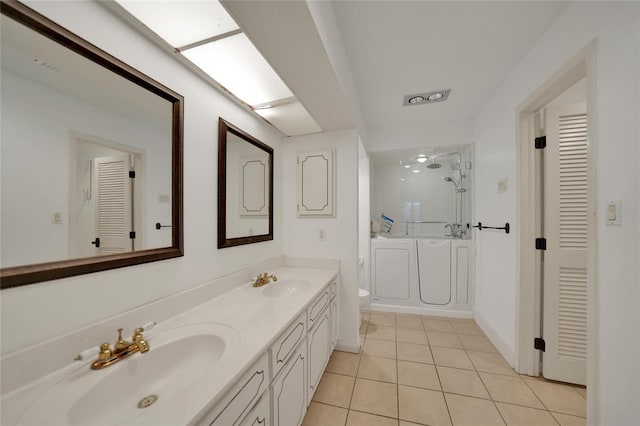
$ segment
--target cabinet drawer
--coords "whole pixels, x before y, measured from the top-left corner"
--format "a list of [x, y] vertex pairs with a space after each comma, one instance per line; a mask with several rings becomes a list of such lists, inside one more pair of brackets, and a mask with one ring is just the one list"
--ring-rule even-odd
[[242, 422], [241, 426], [271, 426], [271, 409], [270, 392], [266, 391], [259, 401]]
[[221, 401], [206, 418], [205, 424], [220, 426], [226, 426], [237, 425], [244, 415], [248, 412], [259, 397], [268, 387], [269, 383], [268, 372], [268, 357], [266, 352], [235, 384], [223, 397]]
[[329, 289], [328, 285], [317, 298], [309, 305], [308, 312], [308, 317], [309, 319], [308, 324], [308, 328], [312, 329], [315, 323], [319, 318], [320, 315], [323, 311], [329, 304], [330, 298]]
[[295, 350], [299, 343], [302, 341], [306, 334], [306, 313], [302, 313], [278, 338], [270, 347], [271, 357], [272, 377], [275, 377]]
[[337, 293], [337, 281], [334, 280], [330, 285], [330, 294], [332, 300], [336, 295]]

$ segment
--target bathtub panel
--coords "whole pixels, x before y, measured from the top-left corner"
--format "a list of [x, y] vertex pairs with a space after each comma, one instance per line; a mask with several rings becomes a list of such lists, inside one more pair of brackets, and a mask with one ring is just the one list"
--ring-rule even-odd
[[417, 240], [419, 286], [420, 292], [420, 298], [423, 303], [438, 305], [448, 305], [451, 301], [451, 244], [449, 240]]
[[410, 260], [411, 262], [410, 250], [399, 248], [377, 248], [375, 251], [375, 297], [394, 299], [409, 299], [410, 291]]
[[460, 304], [465, 304], [469, 303], [469, 299], [468, 295], [469, 291], [469, 247], [455, 247], [456, 257], [453, 265], [455, 269], [456, 297], [456, 302]]

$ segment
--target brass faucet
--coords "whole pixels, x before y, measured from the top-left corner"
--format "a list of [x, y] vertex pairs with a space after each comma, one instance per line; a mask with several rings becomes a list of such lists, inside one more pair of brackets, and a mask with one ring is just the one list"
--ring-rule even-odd
[[142, 335], [143, 328], [137, 328], [132, 336], [132, 341], [128, 342], [122, 338], [122, 328], [118, 328], [118, 338], [116, 342], [113, 346], [113, 350], [110, 349], [110, 345], [106, 342], [100, 345], [100, 351], [98, 355], [98, 359], [91, 364], [91, 369], [96, 370], [102, 369], [114, 364], [138, 352], [145, 353], [150, 349], [149, 345]]
[[258, 274], [258, 275], [253, 283], [253, 287], [261, 287], [269, 283], [271, 278], [275, 283], [277, 281], [277, 277], [274, 275], [269, 275], [267, 274], [269, 273], [265, 272], [262, 274]]

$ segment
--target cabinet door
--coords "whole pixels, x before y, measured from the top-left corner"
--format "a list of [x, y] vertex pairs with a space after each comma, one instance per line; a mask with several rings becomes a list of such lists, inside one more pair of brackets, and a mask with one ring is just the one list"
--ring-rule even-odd
[[272, 389], [272, 395], [273, 399], [272, 403], [273, 423], [274, 426], [296, 426], [301, 424], [306, 413], [307, 401], [306, 395], [307, 385], [307, 370], [306, 341], [303, 341], [294, 355], [273, 382]]
[[243, 421], [242, 420], [241, 426], [271, 426], [270, 393], [267, 391], [261, 398], [259, 402], [255, 406]]
[[330, 320], [329, 309], [325, 309], [311, 331], [308, 336], [308, 367], [309, 371], [308, 388], [308, 402], [309, 404], [320, 380], [325, 367], [329, 359], [330, 351]]
[[331, 323], [331, 338], [330, 353], [334, 349], [337, 343], [338, 327], [338, 310], [337, 299], [335, 296], [331, 303], [330, 307]]
[[298, 153], [297, 177], [298, 183], [297, 197], [298, 207], [298, 216], [335, 216], [335, 169], [334, 160], [335, 154], [333, 150], [323, 150], [325, 151], [304, 152]]
[[250, 368], [244, 374], [222, 398], [222, 399], [210, 413], [206, 415], [201, 424], [213, 426], [224, 426], [237, 425], [242, 418], [251, 408], [263, 392], [267, 389], [269, 380], [268, 375], [268, 357], [266, 353]]

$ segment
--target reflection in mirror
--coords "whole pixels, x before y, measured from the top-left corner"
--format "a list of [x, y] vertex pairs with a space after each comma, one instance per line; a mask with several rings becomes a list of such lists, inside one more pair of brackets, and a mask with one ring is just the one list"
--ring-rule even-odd
[[[182, 255], [181, 222], [181, 197], [182, 97], [100, 50], [19, 3], [3, 1], [1, 21], [1, 170], [2, 188], [0, 201], [2, 234], [0, 263], [3, 288], [161, 259]], [[156, 230], [156, 222], [173, 226]]]
[[220, 118], [219, 123], [219, 205], [218, 248], [240, 245], [269, 240], [273, 240], [273, 211], [272, 207], [273, 175], [272, 165], [273, 149]]

